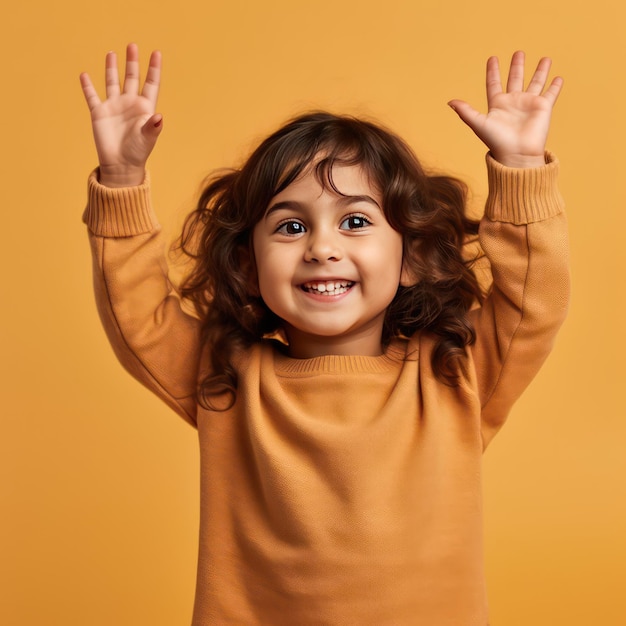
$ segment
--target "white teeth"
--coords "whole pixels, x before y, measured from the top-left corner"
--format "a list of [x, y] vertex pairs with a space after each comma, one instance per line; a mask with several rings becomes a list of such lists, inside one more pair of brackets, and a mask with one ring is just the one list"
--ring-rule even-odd
[[303, 289], [308, 292], [322, 294], [330, 296], [333, 295], [338, 295], [346, 292], [354, 283], [350, 281], [326, 281], [322, 282], [311, 282], [303, 284]]

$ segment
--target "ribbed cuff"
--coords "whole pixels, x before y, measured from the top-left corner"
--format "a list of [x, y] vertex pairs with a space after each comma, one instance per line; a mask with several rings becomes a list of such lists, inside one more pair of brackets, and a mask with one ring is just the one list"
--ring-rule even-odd
[[129, 237], [149, 232], [159, 225], [151, 207], [150, 196], [149, 177], [147, 173], [143, 184], [132, 187], [112, 188], [101, 185], [98, 181], [98, 170], [94, 170], [90, 175], [88, 181], [88, 203], [83, 216], [83, 220], [93, 234], [103, 237]]
[[486, 158], [488, 173], [489, 193], [484, 215], [491, 220], [519, 224], [526, 224], [551, 218], [563, 211], [564, 203], [557, 186], [559, 163], [553, 154], [546, 152], [546, 165], [534, 168], [513, 168], [505, 166], [496, 161], [489, 153]]

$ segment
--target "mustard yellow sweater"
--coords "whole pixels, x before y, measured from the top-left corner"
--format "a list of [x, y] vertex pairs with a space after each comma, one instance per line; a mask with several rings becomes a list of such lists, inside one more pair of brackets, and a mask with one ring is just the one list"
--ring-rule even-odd
[[330, 356], [297, 361], [279, 353], [271, 342], [262, 342], [238, 357], [239, 389], [235, 405], [226, 412], [212, 413], [198, 406], [195, 397], [200, 353], [198, 321], [181, 311], [179, 298], [169, 282], [160, 230], [150, 204], [148, 183], [135, 188], [111, 189], [100, 186], [94, 173], [89, 179], [89, 203], [85, 215], [93, 250], [95, 290], [101, 318], [117, 356], [128, 371], [198, 429], [201, 457], [201, 521], [194, 625], [339, 626], [485, 626], [488, 622], [482, 557], [481, 456], [486, 446], [503, 423], [511, 407], [545, 360], [566, 312], [569, 287], [566, 225], [556, 184], [557, 162], [548, 154], [546, 167], [523, 170], [506, 168], [487, 157], [490, 192], [481, 229], [481, 243], [492, 265], [494, 283], [485, 305], [473, 313], [477, 339], [468, 356], [468, 374], [457, 389], [438, 383], [431, 370], [432, 338], [424, 334], [396, 342], [380, 357]]

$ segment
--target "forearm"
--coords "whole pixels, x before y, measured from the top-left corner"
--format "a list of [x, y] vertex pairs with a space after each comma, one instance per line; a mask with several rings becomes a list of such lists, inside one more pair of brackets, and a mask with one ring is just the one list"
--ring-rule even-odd
[[187, 420], [193, 423], [195, 419], [195, 397], [199, 352], [199, 322], [182, 311], [178, 295], [168, 279], [161, 231], [151, 208], [147, 183], [136, 188], [108, 189], [98, 184], [93, 174], [89, 186], [89, 203], [83, 219], [88, 225], [94, 263], [94, 286], [98, 308], [103, 324], [113, 348], [120, 361], [130, 373], [158, 395]]
[[548, 154], [549, 165], [522, 171], [515, 171], [489, 162], [490, 194], [486, 209], [486, 216], [481, 225], [481, 243], [492, 267], [493, 285], [483, 306], [473, 313], [477, 339], [472, 349], [483, 413], [484, 432], [486, 443], [502, 424], [510, 408], [538, 371], [551, 349], [557, 332], [565, 317], [569, 296], [569, 276], [567, 230], [562, 201], [556, 185], [558, 165]]

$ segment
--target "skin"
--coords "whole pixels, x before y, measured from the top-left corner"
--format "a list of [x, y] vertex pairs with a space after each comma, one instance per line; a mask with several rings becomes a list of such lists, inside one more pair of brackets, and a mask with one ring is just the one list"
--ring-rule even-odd
[[402, 236], [388, 224], [381, 207], [382, 200], [378, 191], [370, 185], [367, 176], [359, 166], [333, 168], [333, 181], [342, 194], [323, 188], [310, 170], [272, 199], [265, 216], [254, 229], [253, 242], [260, 293], [267, 306], [284, 321], [284, 327], [289, 343], [289, 354], [296, 358], [308, 358], [329, 353], [342, 354], [378, 355], [382, 353], [381, 340], [385, 312], [395, 295], [402, 276]]
[[111, 187], [139, 186], [144, 180], [146, 162], [155, 145], [162, 128], [162, 116], [155, 111], [160, 84], [161, 66], [161, 53], [155, 50], [151, 56], [145, 82], [139, 93], [140, 81], [138, 48], [134, 43], [127, 46], [124, 85], [120, 85], [115, 51], [106, 54], [105, 69], [106, 99], [101, 101], [87, 73], [81, 73], [80, 80], [84, 95], [91, 114], [93, 132], [99, 163], [101, 184]]
[[563, 85], [563, 79], [556, 76], [546, 88], [552, 60], [546, 57], [541, 59], [525, 91], [524, 80], [525, 53], [517, 50], [512, 57], [505, 91], [501, 83], [498, 57], [490, 57], [487, 62], [486, 77], [486, 86], [488, 109], [487, 114], [482, 114], [462, 100], [452, 100], [448, 104], [475, 133], [489, 149], [493, 157], [502, 164], [509, 167], [537, 167], [545, 164], [544, 155], [552, 111]]
[[[340, 196], [321, 188], [313, 176], [307, 173], [274, 198], [265, 217], [255, 228], [254, 243], [260, 290], [269, 307], [284, 320], [293, 356], [306, 357], [327, 354], [380, 354], [383, 312], [404, 277], [402, 270], [400, 234], [393, 231], [376, 205], [381, 201], [358, 167], [334, 169], [333, 177], [343, 193], [372, 198], [346, 205]], [[81, 74], [80, 81], [90, 114], [99, 164], [99, 183], [111, 187], [139, 186], [144, 180], [146, 163], [163, 128], [163, 118], [156, 111], [162, 64], [160, 51], [152, 52], [144, 83], [141, 87], [137, 45], [127, 46], [124, 82], [120, 85], [115, 52], [108, 52], [105, 63], [106, 99], [99, 97], [88, 74]], [[495, 159], [507, 167], [539, 167], [545, 164], [545, 149], [552, 111], [563, 84], [562, 78], [556, 77], [548, 83], [551, 60], [542, 57], [525, 89], [524, 84], [525, 54], [519, 50], [512, 57], [505, 87], [501, 82], [499, 62], [496, 57], [488, 58], [486, 72], [487, 112], [483, 114], [464, 101], [456, 99], [447, 103], [485, 144]], [[331, 297], [313, 294], [302, 289], [302, 285], [327, 278], [352, 283], [346, 293]], [[368, 223], [348, 219], [352, 214], [365, 215]], [[286, 201], [282, 208], [272, 210], [275, 203]]]

